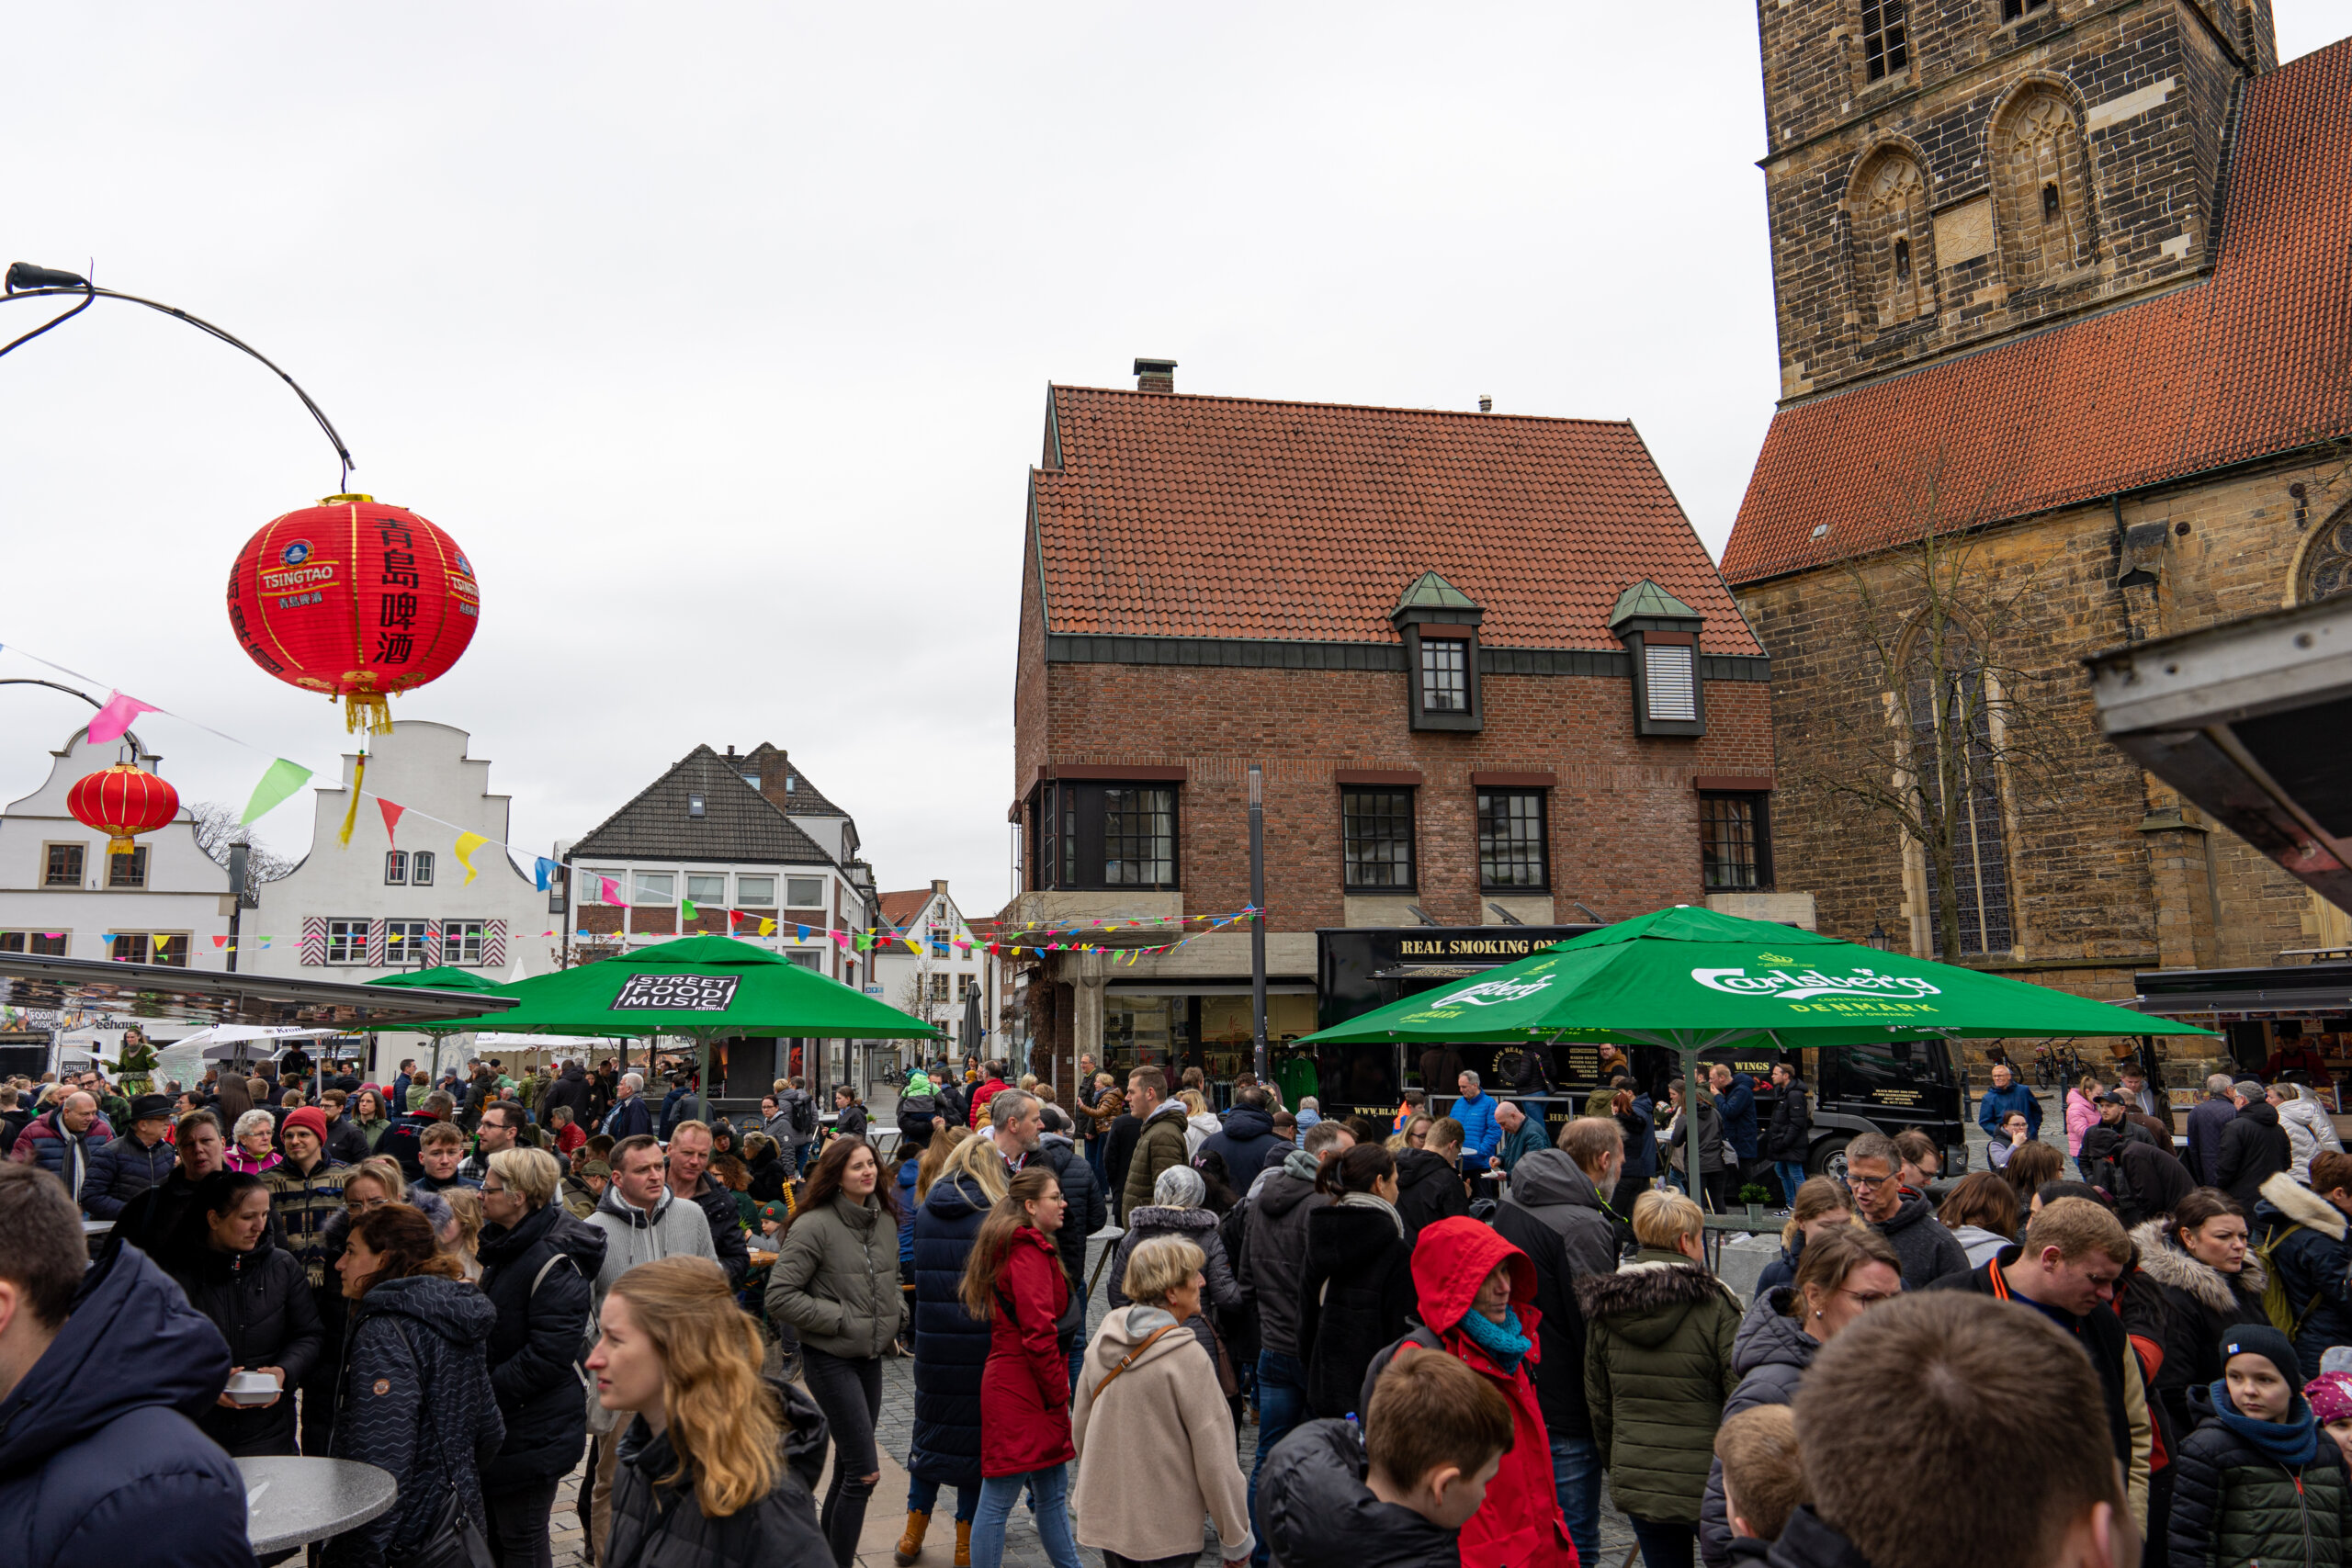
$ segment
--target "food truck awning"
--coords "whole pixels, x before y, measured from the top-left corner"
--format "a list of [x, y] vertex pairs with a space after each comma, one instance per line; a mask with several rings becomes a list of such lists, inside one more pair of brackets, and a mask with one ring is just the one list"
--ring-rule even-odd
[[233, 1025], [334, 1027], [344, 1030], [390, 1029], [505, 1010], [516, 1005], [515, 998], [481, 992], [448, 992], [192, 969], [169, 965], [0, 953], [0, 1005], [70, 1016], [101, 1014], [129, 1019], [166, 1019]]
[[2136, 1010], [2158, 1016], [2179, 1017], [2225, 1013], [2245, 1017], [2301, 1016], [2352, 1013], [2352, 964], [2316, 964], [2242, 969], [2143, 971], [2135, 976]]

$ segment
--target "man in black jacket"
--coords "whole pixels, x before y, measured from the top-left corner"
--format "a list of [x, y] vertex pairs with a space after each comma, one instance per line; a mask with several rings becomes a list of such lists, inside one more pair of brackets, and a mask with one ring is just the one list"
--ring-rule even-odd
[[209, 1110], [198, 1110], [181, 1116], [175, 1127], [175, 1167], [164, 1180], [127, 1202], [117, 1220], [109, 1242], [125, 1242], [153, 1254], [175, 1233], [198, 1182], [224, 1168], [227, 1146], [218, 1117]]
[[1225, 1161], [1229, 1183], [1237, 1192], [1246, 1192], [1267, 1164], [1280, 1161], [1294, 1146], [1274, 1134], [1270, 1109], [1270, 1097], [1263, 1088], [1242, 1089], [1218, 1132], [1207, 1136], [1198, 1153], [1217, 1152]]
[[551, 1111], [560, 1106], [571, 1110], [574, 1123], [585, 1131], [594, 1125], [591, 1111], [591, 1091], [587, 1075], [578, 1062], [566, 1062], [558, 1076], [541, 1090], [535, 1109], [537, 1122], [543, 1126], [549, 1125]]
[[1420, 1231], [1440, 1219], [1468, 1214], [1470, 1200], [1459, 1169], [1463, 1130], [1460, 1123], [1448, 1116], [1432, 1123], [1422, 1148], [1405, 1148], [1396, 1157], [1399, 1191], [1395, 1204], [1404, 1226], [1404, 1238], [1408, 1245], [1417, 1240]]
[[369, 1156], [373, 1151], [367, 1135], [348, 1113], [350, 1095], [340, 1089], [330, 1089], [322, 1093], [321, 1106], [328, 1119], [327, 1154], [329, 1158], [339, 1164], [354, 1165]]
[[749, 1249], [741, 1213], [732, 1190], [708, 1174], [714, 1141], [709, 1126], [699, 1121], [683, 1121], [673, 1129], [667, 1148], [667, 1177], [673, 1197], [695, 1202], [707, 1219], [718, 1261], [728, 1275], [730, 1288], [741, 1286], [749, 1269]]
[[2232, 1098], [2237, 1108], [2235, 1116], [2222, 1128], [2216, 1165], [2214, 1184], [2238, 1201], [2249, 1214], [2260, 1195], [2261, 1185], [2269, 1176], [2292, 1168], [2291, 1143], [2275, 1107], [2267, 1102], [2266, 1088], [2253, 1079], [2241, 1079], [2233, 1084]]
[[162, 1094], [142, 1094], [131, 1100], [129, 1130], [102, 1147], [92, 1159], [82, 1194], [82, 1208], [92, 1219], [117, 1220], [129, 1202], [168, 1178], [175, 1162], [175, 1151], [164, 1136], [170, 1126], [171, 1100]]
[[1298, 1356], [1301, 1297], [1306, 1268], [1308, 1215], [1331, 1201], [1315, 1189], [1321, 1163], [1340, 1157], [1354, 1145], [1353, 1134], [1337, 1121], [1325, 1121], [1309, 1130], [1304, 1149], [1285, 1157], [1248, 1197], [1245, 1248], [1250, 1290], [1258, 1303], [1261, 1348], [1257, 1370], [1259, 1436], [1249, 1491], [1256, 1568], [1265, 1568], [1271, 1551], [1257, 1510], [1258, 1483], [1277, 1443], [1307, 1416], [1305, 1369]]
[[2137, 1356], [2112, 1305], [2117, 1282], [2134, 1263], [2135, 1251], [2120, 1222], [2101, 1205], [2085, 1198], [2063, 1198], [2047, 1205], [2030, 1221], [2022, 1244], [2004, 1247], [1986, 1265], [1936, 1280], [1927, 1289], [1967, 1291], [2028, 1305], [2071, 1336], [2088, 1359], [2100, 1384], [2108, 1431], [2117, 1462], [2124, 1468], [2133, 1518], [2145, 1529], [2154, 1431]]
[[1781, 1201], [1782, 1207], [1792, 1206], [1796, 1191], [1805, 1179], [1805, 1164], [1810, 1149], [1810, 1091], [1790, 1062], [1774, 1065], [1770, 1076], [1778, 1097], [1760, 1146], [1761, 1156], [1771, 1163], [1781, 1190]]

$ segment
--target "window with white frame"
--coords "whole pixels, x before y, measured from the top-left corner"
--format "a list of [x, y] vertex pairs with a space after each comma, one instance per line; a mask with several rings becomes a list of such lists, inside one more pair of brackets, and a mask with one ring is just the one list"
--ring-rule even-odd
[[686, 878], [686, 899], [697, 905], [724, 906], [727, 902], [727, 878], [725, 874], [689, 874]]
[[481, 920], [447, 919], [441, 922], [442, 964], [453, 965], [480, 965], [481, 959], [484, 922]]
[[737, 877], [738, 900], [741, 907], [771, 908], [775, 907], [776, 878], [772, 875], [756, 875], [743, 874]]
[[797, 908], [824, 908], [823, 879], [817, 877], [796, 877], [787, 878], [787, 907]]
[[418, 920], [387, 920], [386, 925], [386, 963], [396, 967], [423, 962], [428, 949], [429, 921]]
[[367, 959], [370, 921], [365, 919], [330, 919], [327, 922], [327, 942], [325, 962], [329, 965], [364, 964]]
[[392, 850], [386, 853], [384, 881], [387, 886], [405, 886], [408, 878], [408, 852]]
[[668, 872], [638, 872], [633, 878], [633, 886], [628, 894], [628, 902], [634, 905], [670, 905], [675, 901], [675, 874]]
[[[580, 901], [583, 903], [612, 904], [628, 904], [628, 872], [622, 868], [583, 868], [578, 873]], [[609, 892], [605, 886], [608, 881], [611, 885]]]
[[822, 973], [821, 953], [816, 949], [794, 949], [788, 951], [786, 955], [791, 963], [809, 971]]
[[412, 853], [410, 870], [410, 885], [413, 886], [428, 886], [434, 884], [435, 852], [419, 851]]

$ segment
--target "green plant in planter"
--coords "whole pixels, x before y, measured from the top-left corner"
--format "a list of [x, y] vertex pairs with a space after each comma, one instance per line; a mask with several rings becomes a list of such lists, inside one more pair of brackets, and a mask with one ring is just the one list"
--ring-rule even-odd
[[1766, 1204], [1771, 1202], [1771, 1194], [1768, 1189], [1758, 1183], [1748, 1183], [1740, 1188], [1737, 1201], [1743, 1204]]

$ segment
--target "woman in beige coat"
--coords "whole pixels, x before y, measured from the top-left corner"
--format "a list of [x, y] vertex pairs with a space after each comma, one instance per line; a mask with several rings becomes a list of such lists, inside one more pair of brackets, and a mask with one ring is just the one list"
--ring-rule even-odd
[[1198, 1314], [1204, 1281], [1203, 1251], [1188, 1240], [1169, 1235], [1149, 1238], [1134, 1248], [1121, 1286], [1134, 1304], [1111, 1312], [1087, 1350], [1071, 1416], [1078, 1472], [1071, 1498], [1080, 1543], [1102, 1551], [1106, 1568], [1133, 1568], [1200, 1554], [1204, 1514], [1214, 1521], [1227, 1568], [1246, 1562], [1253, 1549], [1243, 1475], [1236, 1459], [1236, 1429], [1219, 1384], [1213, 1356], [1183, 1325]]
[[875, 1432], [880, 1400], [880, 1359], [905, 1328], [907, 1307], [899, 1285], [899, 1220], [894, 1182], [884, 1182], [874, 1153], [863, 1138], [841, 1135], [825, 1145], [782, 1239], [764, 1300], [770, 1317], [788, 1322], [798, 1333], [806, 1384], [829, 1422], [834, 1449], [831, 1479], [822, 1504], [821, 1524], [838, 1563], [845, 1568], [854, 1556], [880, 1467]]

